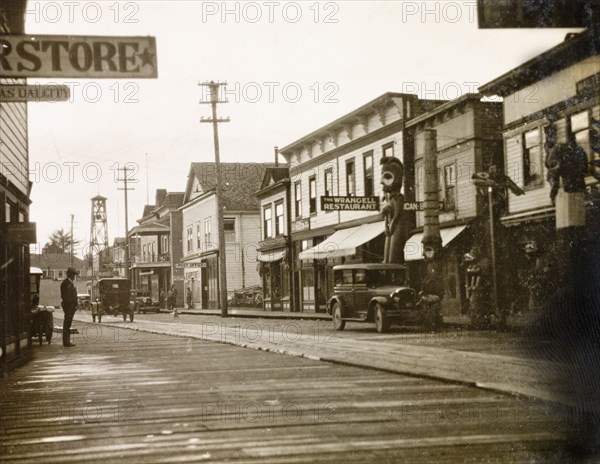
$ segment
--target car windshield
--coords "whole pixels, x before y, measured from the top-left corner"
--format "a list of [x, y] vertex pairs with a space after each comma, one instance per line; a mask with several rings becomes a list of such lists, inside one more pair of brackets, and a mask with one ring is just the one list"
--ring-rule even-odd
[[405, 283], [405, 269], [370, 269], [367, 273], [367, 284], [370, 286], [379, 286], [396, 285], [400, 285]]

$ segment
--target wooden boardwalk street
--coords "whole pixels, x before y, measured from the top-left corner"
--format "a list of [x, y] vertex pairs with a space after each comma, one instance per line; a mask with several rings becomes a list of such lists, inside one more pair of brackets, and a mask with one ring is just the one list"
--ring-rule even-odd
[[75, 323], [79, 331], [74, 348], [64, 348], [57, 343], [35, 347], [35, 360], [9, 374], [1, 383], [1, 412], [0, 461], [4, 463], [178, 463], [193, 462], [276, 463], [340, 462], [415, 463], [567, 463], [560, 453], [560, 425], [550, 409], [536, 402], [462, 385], [284, 355], [196, 339], [140, 332], [124, 328]]

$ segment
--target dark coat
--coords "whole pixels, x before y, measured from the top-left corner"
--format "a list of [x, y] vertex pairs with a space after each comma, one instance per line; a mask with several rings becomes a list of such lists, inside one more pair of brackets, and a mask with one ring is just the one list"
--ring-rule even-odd
[[77, 308], [77, 290], [74, 284], [70, 279], [66, 278], [61, 284], [60, 288], [61, 292], [62, 306], [64, 312], [70, 312], [74, 313]]

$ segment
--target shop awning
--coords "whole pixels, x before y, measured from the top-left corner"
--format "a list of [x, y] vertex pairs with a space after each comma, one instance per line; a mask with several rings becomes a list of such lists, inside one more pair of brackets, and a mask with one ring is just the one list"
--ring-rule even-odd
[[337, 231], [332, 235], [316, 246], [301, 252], [299, 256], [300, 260], [333, 258], [354, 255], [356, 252], [356, 248], [371, 240], [384, 232], [384, 222], [380, 221]]
[[263, 262], [273, 262], [281, 260], [285, 256], [286, 252], [285, 248], [284, 250], [275, 251], [261, 252], [258, 256], [258, 261]]
[[[422, 242], [423, 232], [412, 235], [406, 242], [404, 249], [404, 253], [405, 261], [413, 261], [423, 259], [423, 246]], [[440, 233], [442, 241], [442, 246], [445, 247], [464, 230], [467, 226], [457, 226], [441, 229]]]

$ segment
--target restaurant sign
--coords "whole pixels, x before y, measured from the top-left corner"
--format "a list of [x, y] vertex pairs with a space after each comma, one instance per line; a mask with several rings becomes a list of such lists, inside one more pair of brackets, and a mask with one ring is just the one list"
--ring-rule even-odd
[[321, 209], [324, 211], [379, 211], [379, 197], [375, 196], [321, 196]]
[[156, 46], [155, 38], [150, 36], [140, 37], [37, 35], [0, 35], [0, 77], [51, 78], [157, 78]]

